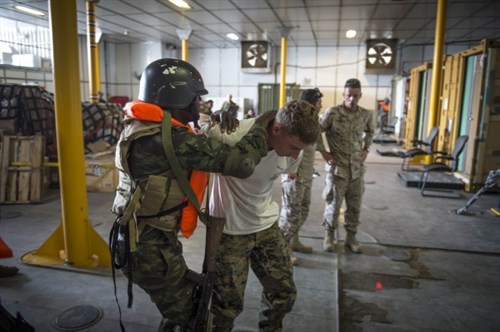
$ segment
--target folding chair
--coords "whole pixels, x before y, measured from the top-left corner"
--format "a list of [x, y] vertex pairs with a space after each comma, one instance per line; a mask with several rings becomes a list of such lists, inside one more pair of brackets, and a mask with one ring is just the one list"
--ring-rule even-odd
[[[439, 127], [435, 125], [430, 131], [428, 136], [426, 140], [415, 140], [411, 142], [416, 146], [421, 146], [421, 148], [415, 148], [405, 151], [402, 156], [403, 160], [401, 167], [402, 170], [407, 171], [411, 171], [410, 166], [410, 161], [413, 157], [417, 156], [426, 155], [433, 155], [433, 150], [434, 142], [437, 137], [439, 131]], [[406, 164], [406, 169], [405, 167]]]
[[[457, 198], [461, 196], [459, 194], [451, 195], [434, 195], [426, 193], [425, 188], [426, 190], [427, 181], [429, 176], [431, 172], [452, 173], [457, 170], [459, 162], [459, 158], [461, 154], [465, 147], [468, 140], [468, 135], [464, 135], [458, 137], [451, 155], [448, 155], [444, 152], [436, 152], [443, 155], [435, 157], [435, 161], [442, 160], [446, 160], [451, 162], [449, 166], [441, 162], [434, 162], [428, 165], [424, 166], [422, 174], [420, 178], [419, 184], [421, 191], [421, 195], [424, 196], [442, 197]], [[453, 191], [447, 190], [432, 190], [432, 192], [436, 192], [453, 193]], [[428, 189], [427, 192], [431, 192]]]

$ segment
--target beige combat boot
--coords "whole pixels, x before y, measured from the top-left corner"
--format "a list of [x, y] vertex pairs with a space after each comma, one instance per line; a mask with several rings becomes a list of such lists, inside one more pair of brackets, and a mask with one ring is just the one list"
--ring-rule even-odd
[[345, 247], [350, 249], [353, 253], [361, 253], [361, 247], [359, 243], [356, 238], [356, 234], [351, 232], [347, 232], [347, 234], [345, 242]]
[[330, 231], [326, 230], [328, 231], [325, 231], [325, 237], [323, 243], [323, 249], [328, 252], [334, 252], [335, 250], [335, 232], [334, 230]]
[[300, 242], [298, 234], [297, 233], [292, 237], [291, 242], [290, 240], [292, 250], [298, 252], [304, 253], [308, 254], [313, 252], [312, 247], [308, 246], [305, 245]]

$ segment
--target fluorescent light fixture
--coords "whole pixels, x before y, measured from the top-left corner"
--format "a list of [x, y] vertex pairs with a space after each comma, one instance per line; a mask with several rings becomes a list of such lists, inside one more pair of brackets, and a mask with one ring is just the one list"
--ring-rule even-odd
[[355, 37], [357, 33], [356, 30], [355, 30], [349, 29], [351, 30], [347, 30], [345, 36], [347, 37], [345, 38], [351, 39]]
[[31, 8], [17, 5], [19, 6], [15, 6], [15, 10], [16, 9], [23, 12], [33, 15], [38, 16], [44, 16], [46, 15], [42, 12]]
[[186, 1], [182, 0], [169, 0], [169, 2], [170, 2], [176, 6], [183, 9], [191, 9], [191, 7]]
[[239, 36], [234, 33], [227, 33], [226, 35], [229, 39], [234, 40], [239, 40]]

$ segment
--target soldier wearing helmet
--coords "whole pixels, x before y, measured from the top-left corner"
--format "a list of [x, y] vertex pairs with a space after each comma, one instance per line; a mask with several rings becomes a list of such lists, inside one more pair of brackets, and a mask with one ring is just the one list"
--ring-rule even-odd
[[[207, 182], [207, 172], [214, 172], [244, 179], [252, 174], [255, 166], [268, 153], [266, 125], [275, 118], [273, 114], [261, 117], [244, 137], [233, 147], [202, 135], [195, 135], [187, 124], [192, 121], [196, 123], [199, 115], [201, 96], [208, 94], [199, 71], [190, 64], [178, 59], [164, 58], [153, 62], [146, 67], [141, 77], [138, 99], [125, 106], [125, 126], [117, 146], [115, 162], [120, 176], [112, 211], [118, 216], [115, 225], [127, 225], [129, 231], [124, 242], [125, 253], [112, 243], [120, 243], [120, 234], [110, 242], [114, 267], [120, 268], [129, 279], [129, 288], [133, 281], [149, 294], [165, 319], [164, 331], [185, 331], [194, 310], [193, 295], [195, 284], [185, 277], [188, 270], [182, 254], [182, 246], [177, 237], [179, 230], [188, 238], [196, 228], [197, 212], [187, 201], [178, 177], [179, 172], [174, 169], [176, 159], [192, 190], [200, 202]], [[166, 156], [172, 149], [175, 157]]]

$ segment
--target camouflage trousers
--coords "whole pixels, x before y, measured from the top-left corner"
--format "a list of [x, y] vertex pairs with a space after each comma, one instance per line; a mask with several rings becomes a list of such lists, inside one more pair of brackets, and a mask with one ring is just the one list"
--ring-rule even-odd
[[182, 244], [178, 241], [177, 236], [174, 232], [166, 232], [150, 227], [146, 226], [140, 237], [137, 247], [137, 251], [133, 253], [130, 268], [132, 275], [132, 281], [149, 294], [151, 299], [156, 305], [164, 318], [167, 318], [170, 326], [165, 326], [164, 331], [168, 331], [173, 330], [173, 326], [178, 325], [182, 331], [186, 329], [190, 319], [194, 312], [193, 295], [195, 284], [191, 281], [186, 279], [185, 275], [188, 268], [182, 254], [183, 252]]
[[340, 212], [344, 198], [345, 198], [346, 210], [344, 215], [345, 227], [346, 231], [356, 234], [359, 223], [362, 198], [364, 191], [364, 176], [361, 176], [355, 179], [347, 179], [334, 175], [333, 170], [327, 173], [324, 190], [323, 191], [323, 199], [325, 199], [325, 205], [323, 227], [327, 230], [333, 231], [338, 227]]
[[277, 332], [282, 330], [282, 321], [285, 315], [291, 311], [296, 297], [296, 289], [293, 277], [293, 269], [286, 242], [278, 227], [276, 222], [271, 228], [259, 232], [247, 235], [235, 235], [223, 234], [217, 258], [217, 268], [216, 295], [212, 297], [213, 331], [219, 332], [232, 330], [235, 318], [243, 311], [244, 295], [250, 266], [264, 288], [261, 297], [261, 310], [259, 316], [259, 331]]
[[309, 213], [311, 201], [311, 196], [312, 180], [303, 181], [297, 180], [287, 180], [282, 182], [282, 208], [280, 213], [279, 226], [285, 237], [288, 240], [300, 231], [299, 230], [306, 220]]

